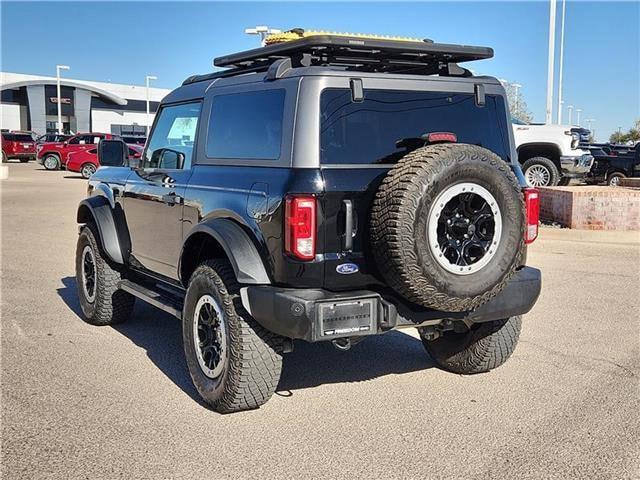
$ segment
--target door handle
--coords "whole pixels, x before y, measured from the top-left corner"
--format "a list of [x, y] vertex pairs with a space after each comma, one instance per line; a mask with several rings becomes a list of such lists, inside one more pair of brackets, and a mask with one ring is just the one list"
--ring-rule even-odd
[[346, 251], [352, 251], [353, 249], [354, 220], [353, 211], [353, 204], [351, 200], [342, 200], [345, 208], [345, 226], [344, 249]]
[[171, 194], [166, 194], [161, 197], [163, 202], [169, 205], [173, 205], [180, 204], [184, 198], [174, 193], [169, 193]]

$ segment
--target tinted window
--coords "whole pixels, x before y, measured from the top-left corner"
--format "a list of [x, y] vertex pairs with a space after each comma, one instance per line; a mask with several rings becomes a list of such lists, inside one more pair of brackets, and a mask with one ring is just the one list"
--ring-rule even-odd
[[27, 134], [19, 134], [6, 133], [2, 134], [2, 136], [5, 141], [26, 142], [33, 142], [33, 139], [31, 135]]
[[457, 135], [458, 142], [479, 145], [490, 150], [510, 162], [507, 117], [502, 97], [487, 95], [485, 107], [476, 106], [474, 94], [457, 94], [442, 92], [393, 91], [389, 90], [366, 90], [363, 102], [352, 102], [350, 89], [327, 89], [321, 94], [321, 162], [327, 164], [353, 164], [394, 163], [406, 153], [406, 148], [396, 146], [399, 141], [405, 139], [416, 139], [430, 132], [451, 132]]
[[274, 160], [280, 158], [285, 93], [284, 89], [271, 90], [216, 96], [213, 101], [207, 140], [207, 156], [215, 158], [244, 159], [263, 159]]
[[200, 102], [163, 107], [154, 126], [147, 148], [143, 164], [144, 168], [181, 168], [185, 165], [190, 165], [201, 106]]

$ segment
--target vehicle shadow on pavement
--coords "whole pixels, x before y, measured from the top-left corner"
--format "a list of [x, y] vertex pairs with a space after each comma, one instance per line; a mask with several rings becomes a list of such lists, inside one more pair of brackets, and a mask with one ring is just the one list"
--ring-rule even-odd
[[[431, 368], [434, 364], [417, 338], [398, 332], [391, 332], [384, 335], [370, 337], [355, 345], [349, 351], [339, 351], [327, 342], [312, 344], [296, 340], [294, 351], [284, 355], [282, 375], [277, 390], [281, 396], [289, 396], [296, 390], [332, 383], [361, 382], [392, 374], [401, 374]], [[172, 316], [141, 301], [137, 301], [132, 316], [127, 322], [112, 327], [146, 352], [149, 359], [177, 386], [199, 404], [204, 405], [191, 381], [183, 353], [181, 322]], [[63, 286], [57, 292], [68, 307], [81, 319], [82, 315], [76, 292], [76, 282], [74, 276], [61, 279]]]

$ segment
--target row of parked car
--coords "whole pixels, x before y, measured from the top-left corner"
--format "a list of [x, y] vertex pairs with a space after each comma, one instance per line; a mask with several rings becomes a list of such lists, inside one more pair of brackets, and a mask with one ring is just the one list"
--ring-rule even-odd
[[97, 147], [100, 140], [118, 138], [123, 140], [129, 145], [129, 154], [131, 158], [140, 158], [146, 138], [141, 136], [130, 137], [101, 133], [82, 133], [74, 135], [66, 135], [50, 133], [37, 137], [31, 132], [20, 132], [2, 131], [2, 157], [3, 163], [13, 158], [18, 159], [22, 162], [36, 160], [48, 170], [56, 170], [64, 168], [69, 171], [80, 173], [84, 178], [89, 178], [100, 166], [97, 153]]
[[[583, 180], [591, 184], [605, 183], [615, 187], [623, 177], [640, 177], [640, 149], [634, 146], [605, 144], [593, 144], [583, 143], [585, 139], [584, 129], [569, 126], [534, 124], [529, 124], [513, 119], [513, 131], [519, 158], [527, 184], [532, 187], [566, 185], [573, 179]], [[87, 179], [98, 169], [97, 145], [101, 139], [122, 138], [128, 145], [131, 158], [140, 159], [146, 138], [142, 136], [119, 136], [103, 133], [83, 133], [72, 135], [50, 133], [37, 137], [31, 132], [18, 132], [2, 131], [2, 162], [15, 158], [25, 162], [35, 158], [48, 170], [66, 169], [80, 174]]]

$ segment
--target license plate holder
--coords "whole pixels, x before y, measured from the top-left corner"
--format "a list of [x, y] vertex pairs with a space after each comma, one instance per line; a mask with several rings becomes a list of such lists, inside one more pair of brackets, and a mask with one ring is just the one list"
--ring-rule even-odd
[[317, 307], [318, 322], [319, 328], [318, 336], [323, 339], [367, 335], [373, 334], [377, 333], [377, 301], [373, 298], [363, 299], [345, 300], [319, 303]]

